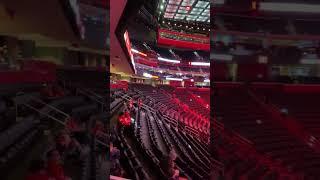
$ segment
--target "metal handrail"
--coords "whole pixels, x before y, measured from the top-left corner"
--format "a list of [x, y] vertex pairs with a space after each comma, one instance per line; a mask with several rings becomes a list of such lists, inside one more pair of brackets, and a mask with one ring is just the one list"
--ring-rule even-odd
[[[62, 121], [52, 116], [47, 113], [42, 112], [36, 108], [35, 108], [30, 105], [26, 103], [24, 103], [22, 104], [34, 110], [39, 113], [44, 115], [52, 119], [60, 124], [64, 126], [66, 125], [65, 122]], [[54, 107], [50, 105], [48, 106], [52, 107], [68, 117], [69, 117], [71, 116], [61, 111], [56, 108], [54, 108]], [[101, 145], [107, 146], [107, 144], [98, 139], [96, 139], [98, 143], [103, 144]], [[105, 133], [102, 134], [106, 137], [107, 137], [107, 134]], [[39, 102], [41, 102], [40, 99]], [[47, 105], [49, 104], [45, 104]]]
[[96, 139], [96, 141], [104, 146], [107, 146], [107, 144], [98, 139]]
[[[102, 108], [102, 110], [103, 112], [103, 108], [108, 106], [106, 104], [106, 103], [99, 100], [100, 99], [94, 98], [93, 99], [93, 100], [100, 104], [101, 104]], [[81, 93], [86, 96], [89, 97], [91, 97], [90, 94], [87, 93], [88, 91], [87, 92], [83, 89], [78, 88], [77, 91], [77, 92]]]
[[40, 111], [36, 108], [35, 108], [30, 105], [26, 103], [24, 103], [22, 104], [32, 109], [41, 114], [45, 115], [50, 118], [54, 120], [55, 121], [56, 121], [62, 125], [66, 126], [65, 125], [65, 123], [58, 119], [46, 113]]
[[31, 96], [32, 99], [43, 104], [44, 105], [51, 108], [52, 109], [66, 116], [67, 118], [71, 116], [70, 115], [66, 113], [51, 105], [46, 103], [39, 99], [33, 96]]
[[103, 99], [103, 97], [99, 95], [98, 94], [93, 92], [93, 91], [83, 88], [82, 89], [82, 90], [91, 94], [100, 99]]
[[[101, 98], [103, 97], [98, 96], [94, 93], [84, 89], [80, 88], [79, 89], [78, 87], [77, 92], [79, 92], [87, 96], [90, 96], [89, 92], [90, 93], [96, 97]], [[102, 104], [106, 104], [105, 103], [95, 98], [94, 100], [95, 100], [100, 103]]]

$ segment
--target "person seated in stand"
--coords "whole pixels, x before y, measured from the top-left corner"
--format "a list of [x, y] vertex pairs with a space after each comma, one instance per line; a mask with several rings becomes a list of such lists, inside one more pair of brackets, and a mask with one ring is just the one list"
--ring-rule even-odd
[[95, 124], [92, 130], [92, 134], [97, 137], [105, 137], [104, 126], [102, 122], [98, 120], [97, 121], [96, 119]]
[[119, 126], [129, 126], [131, 124], [131, 120], [130, 113], [127, 111], [123, 112], [120, 112], [119, 115], [118, 120], [119, 118], [118, 125]]
[[62, 131], [58, 136], [56, 140], [56, 145], [58, 152], [64, 156], [65, 157], [78, 157], [81, 153], [82, 149], [80, 143], [75, 139], [70, 137], [70, 136], [66, 131]]
[[131, 119], [130, 112], [129, 111], [125, 111], [124, 116], [125, 114], [125, 118], [130, 119]]
[[167, 176], [169, 180], [178, 180], [179, 178], [180, 173], [178, 169], [176, 168], [174, 160], [175, 161], [177, 157], [177, 155], [174, 149], [171, 149], [169, 153], [169, 155], [163, 157], [162, 161], [160, 162], [160, 166], [162, 170], [164, 170], [165, 175]]
[[112, 170], [116, 170], [120, 168], [120, 150], [116, 147], [114, 146], [112, 142], [110, 142], [110, 147], [109, 145], [110, 151], [109, 149], [110, 156], [109, 156], [111, 164], [111, 168]]
[[44, 161], [40, 160], [33, 160], [29, 169], [29, 171], [25, 179], [26, 180], [54, 180], [54, 178], [50, 177], [45, 167], [45, 165]]
[[80, 124], [78, 120], [77, 120], [75, 116], [71, 116], [67, 118], [66, 121], [66, 128], [70, 133], [77, 132], [85, 130], [84, 129]]
[[[115, 142], [117, 139], [117, 137], [115, 133], [110, 133], [110, 139], [109, 137], [110, 141], [111, 142]], [[112, 132], [116, 132], [115, 128], [116, 130], [116, 128], [115, 124], [112, 128]]]
[[66, 121], [66, 128], [75, 139], [81, 144], [85, 144], [87, 141], [87, 135], [86, 131], [85, 124], [81, 124], [80, 120], [79, 120], [73, 116], [74, 117], [69, 117]]
[[71, 178], [66, 176], [64, 170], [59, 152], [55, 149], [53, 149], [47, 153], [47, 157], [48, 161], [47, 170], [50, 176], [54, 177], [55, 179], [56, 180], [71, 180]]

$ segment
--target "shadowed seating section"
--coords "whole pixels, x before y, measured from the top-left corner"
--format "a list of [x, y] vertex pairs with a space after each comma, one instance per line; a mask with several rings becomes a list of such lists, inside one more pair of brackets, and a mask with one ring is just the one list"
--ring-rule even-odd
[[17, 159], [18, 155], [23, 153], [27, 148], [30, 148], [30, 144], [35, 140], [37, 134], [39, 134], [39, 130], [37, 127], [38, 122], [39, 124], [39, 120], [37, 120], [31, 117], [24, 119], [21, 121], [16, 123], [4, 131], [0, 134], [0, 167], [1, 169], [5, 168], [7, 164], [12, 164], [12, 160]]
[[[226, 81], [230, 79], [230, 75], [228, 67], [228, 64], [224, 63], [218, 63], [220, 62], [216, 63], [215, 62], [215, 66], [214, 70], [210, 70], [212, 71], [210, 72], [214, 78], [215, 81]], [[212, 67], [211, 69], [213, 69]]]
[[[61, 131], [67, 127], [67, 122], [72, 118], [78, 122], [80, 127], [84, 127], [83, 136], [68, 130], [70, 136], [78, 141], [80, 146], [79, 154], [75, 153], [74, 156], [68, 157], [63, 156], [65, 173], [73, 179], [106, 179], [107, 170], [105, 164], [108, 146], [108, 138], [107, 115], [105, 111], [107, 93], [104, 87], [102, 88], [103, 81], [96, 85], [91, 89], [86, 89], [85, 93], [82, 92], [86, 87], [81, 78], [88, 74], [78, 74], [76, 86], [72, 81], [54, 82], [54, 86], [64, 85], [61, 89], [64, 95], [53, 97], [49, 97], [42, 93], [42, 89], [51, 87], [36, 83], [27, 83], [19, 85], [15, 83], [2, 85], [0, 102], [0, 117], [1, 121], [0, 128], [0, 169], [4, 174], [4, 179], [24, 179], [28, 171], [30, 165], [30, 161], [36, 159], [42, 159], [46, 161], [45, 157], [47, 152], [56, 146], [56, 140]], [[102, 122], [101, 132], [97, 135], [92, 133], [98, 121]], [[90, 77], [94, 83], [102, 79], [95, 79], [102, 74], [92, 72]], [[66, 70], [63, 72], [67, 74], [71, 73]]]
[[[220, 14], [220, 16], [224, 21], [225, 28], [232, 31], [250, 32], [253, 33], [261, 33], [282, 34], [288, 34], [286, 27], [287, 22], [285, 20], [272, 18], [269, 19], [265, 18], [255, 18], [245, 17], [231, 16], [225, 15], [221, 16]], [[250, 26], [247, 25], [250, 24]]]
[[[312, 123], [317, 120], [312, 121], [312, 117], [316, 118], [316, 103], [319, 97], [314, 94], [292, 93], [293, 90], [287, 90], [291, 87], [283, 88], [284, 91], [276, 92], [280, 90], [279, 85], [274, 85], [274, 88], [253, 88], [253, 91], [246, 86], [240, 84], [236, 86], [232, 85], [224, 86], [217, 84], [214, 99], [214, 104], [219, 104], [215, 107], [215, 117], [218, 122], [223, 124], [224, 132], [219, 131], [217, 136], [214, 140], [214, 146], [219, 155], [217, 157], [220, 161], [224, 162], [225, 170], [225, 177], [250, 179], [252, 173], [256, 174], [254, 179], [283, 179], [290, 178], [297, 179], [301, 178], [306, 179], [313, 179], [319, 176], [318, 170], [320, 159], [320, 154], [312, 147], [305, 142], [292, 135], [284, 125], [274, 120], [272, 115], [268, 114], [267, 107], [275, 105], [279, 107], [279, 115], [281, 108], [288, 108], [289, 115], [296, 116], [302, 124], [306, 123], [307, 127], [312, 131]], [[239, 148], [239, 140], [230, 138], [226, 138], [226, 131], [244, 140], [245, 147], [252, 147], [259, 156], [253, 156], [244, 161], [236, 158], [236, 155], [232, 156], [231, 150]], [[259, 97], [262, 102], [266, 101], [268, 106], [262, 106], [253, 96], [250, 92], [252, 92]], [[242, 156], [247, 156], [240, 150], [236, 150]], [[270, 162], [263, 162], [260, 158], [266, 158]], [[227, 158], [231, 156], [231, 159]]]
[[315, 85], [282, 85], [268, 84], [263, 87], [252, 85], [253, 91], [259, 96], [262, 101], [267, 101], [268, 105], [276, 108], [279, 113], [284, 108], [288, 110], [288, 116], [291, 117], [311, 134], [314, 138], [318, 139], [320, 136], [319, 129], [320, 127], [318, 121], [320, 117], [319, 106], [320, 95], [319, 86]]

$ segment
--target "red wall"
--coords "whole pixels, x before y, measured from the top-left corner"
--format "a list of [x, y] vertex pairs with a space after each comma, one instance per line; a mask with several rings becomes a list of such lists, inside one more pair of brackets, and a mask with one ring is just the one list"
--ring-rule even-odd
[[[268, 79], [268, 66], [265, 64], [240, 64], [238, 65], [237, 76], [238, 80], [243, 81], [263, 81], [267, 79]], [[260, 75], [261, 75], [261, 77], [257, 77]]]
[[199, 36], [195, 35], [188, 34], [176, 32], [163, 29], [158, 29], [158, 35], [157, 40], [158, 44], [170, 46], [173, 46], [183, 48], [191, 49], [195, 50], [199, 50], [210, 51], [210, 43], [206, 44], [194, 42], [178, 40], [175, 40], [162, 37], [160, 35], [161, 32], [165, 32], [169, 34], [173, 34], [177, 36], [185, 36], [192, 37], [200, 39], [208, 40], [208, 42], [210, 42], [208, 37]]
[[35, 83], [52, 82], [56, 80], [56, 65], [52, 63], [44, 61], [26, 60], [25, 60], [22, 65], [22, 70], [18, 71], [1, 71], [0, 74], [0, 83], [5, 84], [26, 83]]

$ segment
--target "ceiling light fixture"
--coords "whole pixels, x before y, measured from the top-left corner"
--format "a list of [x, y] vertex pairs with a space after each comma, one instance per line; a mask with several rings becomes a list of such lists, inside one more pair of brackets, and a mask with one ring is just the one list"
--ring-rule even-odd
[[146, 57], [147, 57], [147, 54], [141, 52], [135, 49], [131, 49], [132, 52], [143, 56]]
[[166, 77], [166, 80], [181, 81], [182, 81], [184, 80], [180, 78], [176, 78]]
[[204, 62], [191, 62], [191, 65], [196, 66], [210, 66], [210, 63]]
[[179, 63], [181, 62], [177, 60], [165, 59], [167, 58], [158, 57], [158, 60], [161, 61], [173, 63]]

